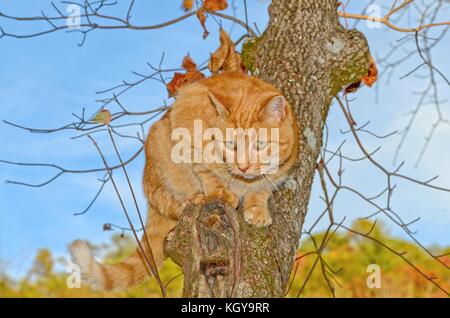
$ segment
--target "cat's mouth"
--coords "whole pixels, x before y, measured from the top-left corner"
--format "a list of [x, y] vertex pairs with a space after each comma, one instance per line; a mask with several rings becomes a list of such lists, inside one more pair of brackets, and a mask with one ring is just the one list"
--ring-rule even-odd
[[256, 178], [258, 176], [254, 175], [248, 175], [241, 174], [237, 175], [248, 180], [252, 180]]
[[251, 174], [246, 173], [246, 174], [238, 172], [233, 171], [232, 173], [234, 177], [240, 178], [248, 180], [253, 180], [257, 178], [258, 176], [259, 175]]

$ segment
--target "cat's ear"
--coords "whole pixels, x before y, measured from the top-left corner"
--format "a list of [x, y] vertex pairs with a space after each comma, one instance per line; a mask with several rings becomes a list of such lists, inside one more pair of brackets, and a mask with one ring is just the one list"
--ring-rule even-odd
[[224, 117], [228, 115], [229, 113], [228, 111], [222, 103], [209, 91], [208, 90], [208, 95], [217, 112], [219, 116], [223, 116]]
[[286, 101], [284, 97], [285, 96], [278, 95], [280, 96], [276, 96], [271, 99], [263, 110], [262, 115], [263, 119], [270, 122], [275, 122], [279, 123], [285, 119], [286, 115]]

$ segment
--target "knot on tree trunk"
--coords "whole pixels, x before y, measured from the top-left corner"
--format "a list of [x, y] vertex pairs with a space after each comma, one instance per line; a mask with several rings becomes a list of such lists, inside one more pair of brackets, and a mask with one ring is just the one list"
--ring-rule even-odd
[[364, 35], [359, 31], [354, 29], [350, 30], [339, 28], [332, 38], [325, 44], [327, 60], [331, 68], [330, 76], [331, 84], [331, 88], [333, 96], [339, 92], [344, 86], [357, 82], [368, 73], [370, 61], [370, 53], [367, 41]]
[[260, 228], [246, 223], [242, 215], [242, 211], [238, 211], [220, 201], [216, 201], [202, 205], [191, 205], [186, 208], [177, 225], [165, 239], [164, 253], [182, 268], [184, 275], [184, 281], [183, 296], [188, 297], [281, 297], [284, 293], [281, 281], [281, 275], [275, 253], [276, 237], [272, 236], [270, 227]]
[[185, 276], [184, 283], [184, 295], [192, 297], [233, 297], [235, 282], [239, 275], [240, 262], [239, 247], [239, 228], [237, 224], [237, 217], [235, 209], [225, 206], [222, 202], [218, 201], [201, 205], [192, 205], [187, 207], [179, 221], [177, 226], [167, 237], [165, 243], [166, 254], [182, 267]]

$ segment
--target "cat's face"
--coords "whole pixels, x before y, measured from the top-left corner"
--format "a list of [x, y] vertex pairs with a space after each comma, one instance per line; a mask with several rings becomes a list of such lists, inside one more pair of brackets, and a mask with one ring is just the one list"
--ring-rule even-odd
[[248, 182], [256, 180], [265, 175], [276, 174], [280, 166], [289, 159], [292, 152], [294, 137], [293, 129], [287, 114], [287, 103], [283, 96], [276, 96], [261, 101], [255, 100], [253, 104], [248, 100], [246, 104], [235, 107], [226, 107], [214, 96], [210, 95], [210, 98], [217, 110], [218, 114], [216, 125], [222, 132], [224, 140], [215, 140], [218, 153], [227, 167], [227, 171], [232, 177]]

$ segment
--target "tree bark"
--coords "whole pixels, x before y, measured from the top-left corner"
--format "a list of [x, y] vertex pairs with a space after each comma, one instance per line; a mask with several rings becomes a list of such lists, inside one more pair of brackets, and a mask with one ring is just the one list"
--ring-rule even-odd
[[241, 210], [237, 211], [217, 201], [203, 206], [189, 206], [185, 211], [176, 228], [167, 236], [165, 250], [166, 254], [182, 267], [184, 274], [184, 297], [283, 297], [286, 289], [296, 253], [310, 196], [311, 188], [322, 140], [322, 133], [332, 99], [344, 86], [357, 81], [368, 72], [370, 54], [366, 39], [359, 31], [343, 29], [338, 19], [337, 12], [338, 2], [334, 0], [273, 0], [269, 10], [270, 19], [268, 27], [261, 37], [252, 39], [244, 45], [242, 55], [245, 64], [255, 75], [273, 84], [280, 89], [295, 109], [300, 129], [301, 141], [298, 163], [288, 179], [270, 202], [273, 225], [263, 228], [258, 228], [244, 222]]

